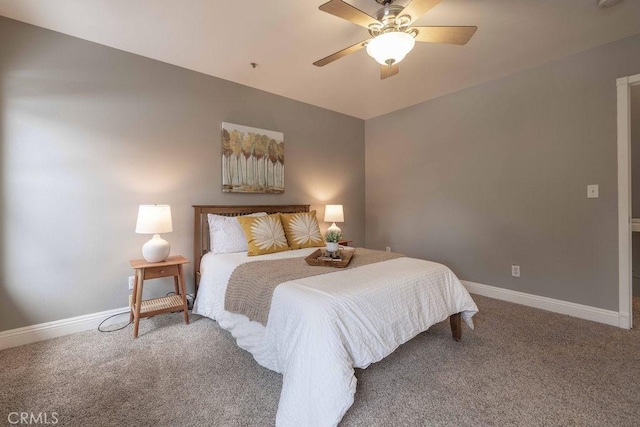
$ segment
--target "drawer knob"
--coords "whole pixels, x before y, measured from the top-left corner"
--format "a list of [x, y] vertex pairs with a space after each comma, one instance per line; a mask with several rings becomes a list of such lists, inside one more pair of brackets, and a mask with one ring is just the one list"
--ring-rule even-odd
[[160, 270], [160, 273], [164, 274], [166, 272], [164, 270]]

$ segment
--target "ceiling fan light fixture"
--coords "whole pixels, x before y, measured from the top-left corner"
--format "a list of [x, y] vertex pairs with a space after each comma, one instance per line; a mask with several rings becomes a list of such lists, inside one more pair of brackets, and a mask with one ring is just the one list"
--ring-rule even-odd
[[602, 8], [609, 8], [614, 6], [623, 1], [621, 0], [598, 0], [598, 6]]
[[394, 31], [381, 34], [370, 40], [367, 45], [366, 49], [368, 54], [377, 61], [381, 65], [390, 65], [399, 63], [413, 48], [415, 44], [415, 40], [413, 36], [404, 32], [398, 31]]

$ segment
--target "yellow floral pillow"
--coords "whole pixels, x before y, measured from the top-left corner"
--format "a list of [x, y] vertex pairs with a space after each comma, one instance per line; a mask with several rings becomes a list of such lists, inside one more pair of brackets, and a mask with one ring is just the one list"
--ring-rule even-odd
[[322, 235], [320, 232], [316, 216], [316, 210], [310, 212], [306, 212], [289, 214], [280, 214], [281, 219], [290, 249], [296, 249], [312, 247], [317, 247], [326, 246]]
[[239, 216], [237, 218], [241, 225], [248, 243], [248, 255], [251, 256], [272, 253], [289, 250], [286, 237], [283, 229], [279, 214], [274, 214], [260, 217]]

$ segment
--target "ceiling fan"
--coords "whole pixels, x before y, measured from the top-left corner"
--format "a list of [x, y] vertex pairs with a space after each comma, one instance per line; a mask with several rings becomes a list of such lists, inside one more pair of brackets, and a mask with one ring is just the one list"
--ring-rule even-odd
[[477, 26], [411, 26], [412, 23], [438, 4], [441, 0], [413, 0], [405, 7], [393, 4], [394, 0], [374, 0], [384, 6], [376, 12], [375, 18], [342, 0], [331, 0], [319, 6], [320, 10], [344, 19], [368, 29], [372, 37], [341, 50], [313, 63], [315, 66], [321, 67], [347, 55], [366, 47], [367, 53], [381, 64], [381, 80], [399, 73], [398, 63], [413, 49], [416, 40], [422, 42], [455, 44], [460, 45], [466, 44], [476, 31]]

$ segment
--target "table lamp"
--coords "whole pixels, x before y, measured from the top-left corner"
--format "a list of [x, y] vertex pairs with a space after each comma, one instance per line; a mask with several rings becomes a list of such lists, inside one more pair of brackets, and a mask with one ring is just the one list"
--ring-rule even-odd
[[135, 232], [139, 234], [153, 234], [153, 237], [143, 245], [142, 252], [144, 259], [149, 262], [162, 262], [169, 256], [170, 250], [170, 244], [159, 236], [160, 233], [165, 233], [172, 232], [172, 225], [171, 210], [169, 205], [140, 205], [137, 220], [136, 228]]
[[326, 205], [324, 219], [325, 222], [332, 222], [332, 225], [328, 229], [328, 231], [335, 231], [341, 234], [341, 230], [336, 224], [336, 222], [344, 222], [343, 205]]

